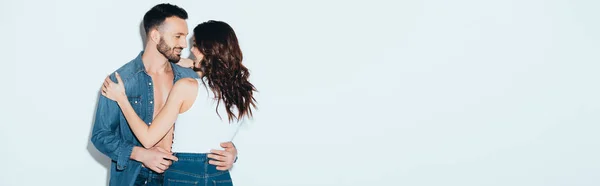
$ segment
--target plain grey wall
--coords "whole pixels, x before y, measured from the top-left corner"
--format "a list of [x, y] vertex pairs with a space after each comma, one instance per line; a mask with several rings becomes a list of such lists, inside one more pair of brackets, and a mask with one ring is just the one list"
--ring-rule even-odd
[[[209, 19], [223, 20], [231, 24], [237, 32], [251, 77], [260, 92], [257, 96], [259, 107], [254, 122], [242, 130], [235, 142], [239, 149], [240, 158], [232, 173], [235, 185], [347, 185], [476, 186], [485, 185], [508, 186], [600, 185], [599, 117], [599, 46], [598, 1], [576, 1], [510, 0], [496, 1], [455, 0], [365, 1], [360, 2], [336, 1], [182, 1], [171, 1], [186, 9], [190, 15], [188, 22], [190, 32], [196, 24]], [[66, 185], [106, 185], [108, 159], [97, 152], [89, 140], [97, 92], [105, 76], [136, 56], [142, 48], [139, 26], [144, 13], [160, 1], [48, 1], [15, 0], [0, 2], [2, 75], [0, 138], [2, 163], [0, 185], [35, 185], [47, 183]]]

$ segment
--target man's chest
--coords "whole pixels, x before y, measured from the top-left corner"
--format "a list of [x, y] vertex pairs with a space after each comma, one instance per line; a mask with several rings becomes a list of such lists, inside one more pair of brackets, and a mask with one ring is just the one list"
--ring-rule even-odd
[[153, 98], [150, 99], [150, 105], [154, 107], [153, 111], [154, 109], [153, 117], [157, 115], [165, 104], [167, 100], [169, 93], [173, 86], [173, 78], [175, 78], [171, 75], [151, 75], [151, 83], [149, 83], [151, 89], [153, 90], [154, 94]]

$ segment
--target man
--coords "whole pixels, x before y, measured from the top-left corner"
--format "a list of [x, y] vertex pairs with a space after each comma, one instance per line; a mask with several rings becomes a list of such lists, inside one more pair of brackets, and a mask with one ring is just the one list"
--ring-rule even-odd
[[[144, 16], [143, 22], [147, 37], [145, 49], [134, 59], [117, 70], [125, 84], [126, 93], [137, 114], [149, 125], [152, 120], [165, 104], [168, 95], [173, 85], [177, 80], [188, 77], [197, 78], [198, 76], [192, 69], [175, 65], [181, 58], [181, 51], [187, 47], [187, 39], [188, 29], [186, 21], [188, 15], [186, 11], [176, 6], [168, 4], [159, 4], [150, 9]], [[163, 181], [162, 173], [171, 165], [171, 160], [177, 160], [170, 152], [173, 129], [159, 142], [153, 148], [147, 149], [143, 148], [133, 134], [117, 103], [101, 95], [98, 102], [91, 141], [98, 150], [112, 159], [110, 171], [110, 185], [162, 185]], [[220, 145], [226, 150], [216, 150], [215, 154], [219, 156], [220, 161], [211, 160], [210, 163], [223, 170], [231, 168], [238, 152], [231, 142], [225, 142]], [[111, 80], [116, 81], [113, 73]]]

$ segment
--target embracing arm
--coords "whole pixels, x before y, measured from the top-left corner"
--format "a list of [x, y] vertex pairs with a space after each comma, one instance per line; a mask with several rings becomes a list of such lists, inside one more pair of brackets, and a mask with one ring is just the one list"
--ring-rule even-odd
[[[140, 142], [144, 147], [149, 148], [153, 146], [162, 139], [173, 126], [179, 113], [185, 97], [185, 93], [189, 93], [193, 88], [190, 84], [191, 82], [184, 79], [176, 82], [171, 91], [164, 106], [154, 119], [149, 127], [139, 116], [138, 116], [125, 95], [126, 94], [119, 94], [116, 97], [117, 102], [121, 109], [131, 129]], [[116, 86], [123, 86], [119, 76], [117, 74], [117, 79], [120, 84]], [[112, 91], [110, 87], [106, 94], [110, 94]]]

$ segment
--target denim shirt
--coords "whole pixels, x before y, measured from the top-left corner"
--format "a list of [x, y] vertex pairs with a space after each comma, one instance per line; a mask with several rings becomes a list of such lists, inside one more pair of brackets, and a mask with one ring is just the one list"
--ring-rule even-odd
[[[97, 105], [91, 140], [94, 145], [98, 150], [112, 159], [110, 170], [110, 185], [133, 185], [134, 182], [141, 169], [141, 163], [130, 159], [133, 147], [138, 146], [143, 147], [133, 134], [120, 108], [117, 103], [103, 96], [100, 96]], [[145, 123], [149, 124], [153, 120], [154, 104], [153, 106], [154, 97], [153, 86], [151, 77], [146, 72], [142, 59], [143, 50], [137, 57], [117, 70], [125, 86], [126, 93], [131, 104], [138, 115]], [[173, 63], [171, 64], [174, 76], [173, 83], [182, 78], [198, 78], [198, 75], [192, 69], [181, 67]], [[109, 76], [115, 82], [117, 82], [114, 73]]]

